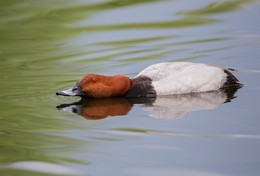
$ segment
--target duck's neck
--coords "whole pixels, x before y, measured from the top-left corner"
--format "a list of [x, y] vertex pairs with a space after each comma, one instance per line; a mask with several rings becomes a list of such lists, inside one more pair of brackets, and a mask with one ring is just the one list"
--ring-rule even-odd
[[111, 97], [120, 97], [124, 95], [125, 95], [125, 93], [131, 89], [133, 85], [133, 81], [128, 77], [123, 75], [118, 75], [114, 76], [108, 77], [107, 85], [109, 86], [112, 93]]

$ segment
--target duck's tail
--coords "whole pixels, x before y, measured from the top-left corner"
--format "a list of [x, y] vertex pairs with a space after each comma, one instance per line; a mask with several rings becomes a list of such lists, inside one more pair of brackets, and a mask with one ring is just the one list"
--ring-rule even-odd
[[224, 71], [227, 75], [227, 77], [226, 81], [223, 85], [222, 88], [235, 87], [240, 88], [244, 85], [243, 84], [239, 82], [239, 80], [230, 72], [233, 71], [231, 72], [236, 72], [237, 70], [230, 68], [226, 68], [228, 69], [224, 69]]

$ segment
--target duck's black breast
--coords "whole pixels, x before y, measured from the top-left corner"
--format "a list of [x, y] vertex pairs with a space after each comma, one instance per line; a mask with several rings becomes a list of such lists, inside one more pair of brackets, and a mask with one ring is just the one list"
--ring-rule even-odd
[[149, 98], [156, 97], [156, 92], [152, 84], [152, 79], [148, 77], [144, 76], [139, 76], [133, 79], [132, 78], [133, 86], [124, 96], [125, 97], [130, 98], [141, 97], [145, 97]]

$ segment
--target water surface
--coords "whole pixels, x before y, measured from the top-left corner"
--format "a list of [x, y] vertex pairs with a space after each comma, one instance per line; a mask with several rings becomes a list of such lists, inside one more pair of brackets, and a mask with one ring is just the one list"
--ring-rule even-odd
[[[0, 5], [0, 94], [0, 171], [1, 175], [136, 175], [144, 176], [171, 175], [259, 175], [260, 171], [260, 127], [259, 109], [260, 81], [260, 67], [259, 56], [260, 40], [259, 1], [255, 0], [199, 0], [195, 2], [176, 0], [142, 0], [138, 1], [122, 0], [113, 0], [109, 1], [97, 0], [85, 1], [81, 0], [71, 1], [56, 0], [52, 1], [13, 1], [1, 0]], [[153, 100], [134, 100], [116, 99], [89, 101], [79, 104], [80, 98], [57, 97], [54, 92], [70, 87], [85, 73], [96, 73], [109, 75], [122, 74], [133, 77], [148, 65], [167, 61], [185, 61], [209, 63], [237, 69], [236, 75], [244, 85], [227, 101], [226, 95], [218, 92], [211, 94], [200, 94], [196, 96], [176, 96], [164, 97]], [[73, 108], [75, 113], [69, 112]]]

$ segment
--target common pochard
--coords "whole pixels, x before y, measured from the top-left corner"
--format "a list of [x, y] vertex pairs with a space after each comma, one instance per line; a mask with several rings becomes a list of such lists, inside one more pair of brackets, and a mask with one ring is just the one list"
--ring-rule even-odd
[[149, 66], [139, 73], [136, 77], [132, 79], [126, 76], [122, 75], [108, 76], [96, 74], [86, 74], [71, 88], [67, 90], [56, 92], [56, 95], [71, 96], [78, 96], [88, 98], [122, 97], [153, 97], [165, 95], [188, 94], [192, 93], [207, 92], [223, 89], [227, 89], [231, 87], [241, 87], [242, 85], [236, 77], [230, 72], [234, 70], [206, 64], [185, 62], [164, 62]]

